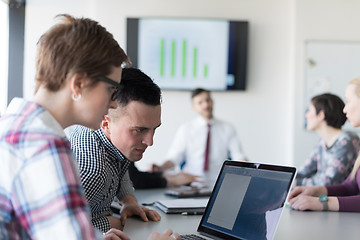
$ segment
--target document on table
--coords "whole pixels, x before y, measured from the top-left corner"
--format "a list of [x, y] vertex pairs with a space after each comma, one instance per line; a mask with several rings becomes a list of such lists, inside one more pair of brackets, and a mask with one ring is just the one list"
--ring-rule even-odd
[[198, 188], [187, 186], [180, 186], [182, 187], [172, 188], [165, 191], [165, 195], [172, 196], [179, 198], [188, 198], [203, 197], [210, 196], [213, 190], [207, 187], [202, 188]]
[[203, 213], [206, 207], [208, 200], [208, 198], [203, 199], [195, 198], [197, 199], [191, 198], [188, 198], [184, 199], [180, 199], [160, 200], [155, 202], [155, 206], [164, 212], [168, 213], [199, 214]]

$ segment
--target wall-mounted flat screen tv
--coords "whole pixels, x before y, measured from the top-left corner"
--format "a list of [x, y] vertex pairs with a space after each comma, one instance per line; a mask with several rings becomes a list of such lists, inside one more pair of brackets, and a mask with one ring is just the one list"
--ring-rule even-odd
[[216, 19], [161, 18], [146, 17], [142, 18], [127, 18], [127, 53], [132, 62], [132, 66], [140, 69], [148, 75], [164, 90], [190, 90], [199, 87], [205, 88], [211, 90], [245, 90], [246, 84], [247, 55], [248, 37], [248, 21], [235, 21]]

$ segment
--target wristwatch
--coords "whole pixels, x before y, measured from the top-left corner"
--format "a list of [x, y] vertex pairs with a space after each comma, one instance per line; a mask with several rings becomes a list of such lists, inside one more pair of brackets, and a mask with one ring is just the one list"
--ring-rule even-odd
[[328, 209], [328, 196], [326, 195], [322, 195], [319, 197], [319, 201], [322, 203], [323, 207], [323, 211], [327, 211]]

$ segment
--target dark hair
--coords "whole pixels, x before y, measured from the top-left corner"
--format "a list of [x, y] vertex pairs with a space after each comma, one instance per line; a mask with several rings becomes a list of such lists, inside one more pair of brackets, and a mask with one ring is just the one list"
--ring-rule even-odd
[[117, 97], [117, 100], [120, 105], [125, 106], [131, 101], [139, 101], [144, 103], [148, 105], [156, 106], [161, 104], [161, 91], [157, 84], [155, 84], [151, 78], [140, 70], [135, 68], [124, 68], [122, 71], [122, 78], [120, 84], [120, 91]]
[[211, 92], [202, 88], [197, 88], [193, 90], [192, 89], [191, 96], [192, 99], [198, 95], [204, 92], [208, 93], [209, 95], [210, 93]]
[[66, 14], [56, 16], [62, 18], [61, 22], [55, 25], [42, 35], [38, 42], [38, 48], [36, 66], [36, 82], [35, 93], [41, 84], [51, 91], [58, 91], [69, 74], [78, 73], [86, 73], [91, 82], [90, 85], [95, 85], [98, 81], [95, 77], [104, 76], [110, 74], [113, 67], [118, 67], [124, 64], [130, 64], [128, 57], [111, 34], [97, 22], [87, 18], [75, 18]]
[[327, 124], [328, 125], [339, 129], [343, 126], [346, 121], [346, 116], [343, 111], [345, 105], [343, 101], [337, 96], [332, 94], [326, 93], [313, 97], [311, 101], [316, 110], [316, 114], [317, 114], [321, 111], [323, 111], [325, 116], [325, 120]]

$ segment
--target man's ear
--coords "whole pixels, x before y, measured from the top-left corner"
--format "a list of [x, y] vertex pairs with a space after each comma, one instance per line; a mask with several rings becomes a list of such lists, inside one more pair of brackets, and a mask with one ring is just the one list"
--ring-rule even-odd
[[110, 119], [108, 115], [105, 115], [104, 118], [101, 123], [100, 126], [104, 133], [108, 133], [109, 135], [110, 131]]

